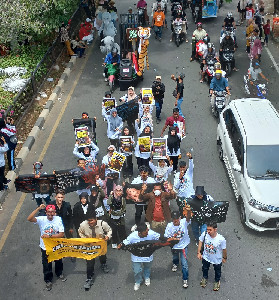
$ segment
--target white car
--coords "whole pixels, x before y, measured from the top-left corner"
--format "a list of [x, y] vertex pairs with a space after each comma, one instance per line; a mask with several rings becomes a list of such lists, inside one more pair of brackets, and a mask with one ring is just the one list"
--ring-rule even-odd
[[220, 115], [220, 121], [217, 128], [217, 146], [220, 159], [224, 161], [236, 198], [240, 206], [240, 214], [241, 222], [251, 228], [258, 231], [273, 230], [279, 230], [279, 114], [273, 106], [270, 101], [263, 99], [250, 98], [246, 99], [240, 99], [231, 101], [226, 107]]

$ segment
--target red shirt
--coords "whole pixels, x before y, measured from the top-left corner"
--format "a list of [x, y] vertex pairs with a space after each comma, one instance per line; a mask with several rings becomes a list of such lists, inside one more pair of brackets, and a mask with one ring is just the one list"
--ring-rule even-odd
[[156, 196], [155, 199], [155, 206], [153, 212], [153, 220], [156, 222], [161, 222], [165, 221], [165, 219], [162, 208], [161, 198], [160, 196]]
[[264, 33], [267, 35], [271, 34], [270, 33], [270, 24], [266, 24], [262, 27], [264, 28]]
[[185, 119], [181, 116], [180, 116], [176, 119], [175, 120], [173, 116], [170, 117], [169, 116], [166, 120], [165, 125], [169, 126], [170, 127], [174, 126], [174, 128], [175, 126], [178, 133], [179, 131], [179, 130], [177, 122], [183, 122], [184, 125], [185, 123]]

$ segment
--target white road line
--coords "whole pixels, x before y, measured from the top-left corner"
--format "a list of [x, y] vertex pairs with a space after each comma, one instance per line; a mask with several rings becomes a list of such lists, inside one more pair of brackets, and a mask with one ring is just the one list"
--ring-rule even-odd
[[267, 47], [263, 48], [266, 50], [275, 68], [278, 74], [279, 74], [279, 68], [273, 56], [270, 51]]

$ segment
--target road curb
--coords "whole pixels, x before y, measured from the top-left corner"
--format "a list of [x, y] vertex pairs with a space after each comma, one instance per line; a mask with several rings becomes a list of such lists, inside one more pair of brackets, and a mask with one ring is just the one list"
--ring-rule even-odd
[[[64, 84], [68, 79], [70, 74], [76, 63], [76, 57], [72, 57], [61, 75], [57, 85], [54, 89], [37, 120], [23, 145], [22, 149], [20, 151], [15, 159], [16, 167], [15, 171], [9, 171], [6, 176], [7, 179], [11, 180], [8, 185], [10, 189], [14, 184], [14, 182], [18, 174], [23, 163], [33, 146], [39, 133], [42, 129], [47, 117], [49, 114], [61, 91]], [[8, 193], [8, 189], [0, 192], [0, 210], [2, 206]]]

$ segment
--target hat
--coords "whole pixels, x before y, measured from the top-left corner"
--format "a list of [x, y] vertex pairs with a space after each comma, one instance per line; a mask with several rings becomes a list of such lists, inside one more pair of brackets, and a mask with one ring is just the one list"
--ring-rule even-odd
[[154, 77], [157, 79], [161, 79], [161, 76], [157, 75], [159, 76]]
[[204, 186], [196, 186], [195, 194], [196, 196], [199, 195], [204, 195]]
[[98, 191], [98, 186], [94, 185], [92, 185], [90, 189], [90, 191]]
[[111, 148], [113, 148], [115, 152], [116, 149], [114, 145], [110, 145], [107, 149], [108, 150]]
[[129, 7], [128, 11], [133, 9], [132, 8], [132, 7]]
[[46, 209], [47, 212], [49, 209], [52, 209], [56, 211], [56, 209], [55, 205], [49, 205], [51, 204], [47, 205], [45, 209]]
[[173, 211], [171, 214], [172, 219], [179, 219], [180, 218], [180, 214], [179, 211]]
[[[86, 198], [87, 201], [88, 199], [88, 193], [86, 192], [82, 192], [79, 196], [80, 201], [82, 198]], [[91, 190], [91, 189], [90, 188], [90, 190]]]

